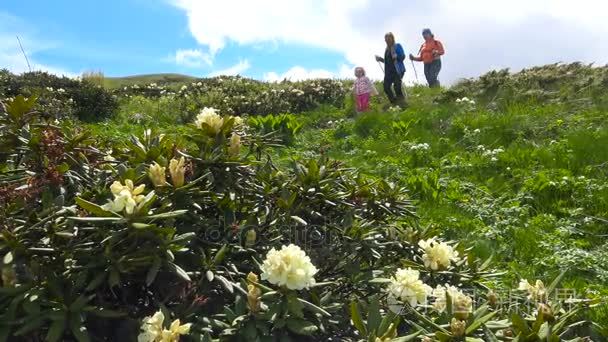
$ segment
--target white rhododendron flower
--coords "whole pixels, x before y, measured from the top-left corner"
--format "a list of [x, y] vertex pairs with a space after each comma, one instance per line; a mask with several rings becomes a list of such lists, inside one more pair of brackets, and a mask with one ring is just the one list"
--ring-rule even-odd
[[124, 210], [127, 214], [133, 214], [144, 201], [148, 197], [153, 196], [154, 192], [149, 193], [147, 196], [142, 195], [145, 188], [143, 184], [135, 188], [132, 180], [127, 179], [124, 185], [117, 181], [116, 181], [109, 187], [114, 197], [114, 199], [103, 206], [103, 209], [119, 213]]
[[533, 285], [526, 280], [521, 278], [518, 289], [524, 291], [528, 291], [528, 300], [542, 301], [546, 299], [547, 291], [544, 284], [541, 280], [536, 280], [535, 284]]
[[231, 156], [235, 156], [239, 155], [241, 146], [241, 136], [233, 132], [230, 141], [228, 149], [228, 151]]
[[458, 253], [448, 244], [436, 240], [436, 238], [431, 238], [431, 239], [419, 241], [418, 245], [422, 250], [424, 254], [422, 256], [425, 266], [433, 270], [437, 270], [450, 267], [451, 261], [458, 261]]
[[159, 164], [155, 162], [149, 167], [148, 174], [148, 175], [152, 183], [156, 186], [162, 186], [166, 184], [166, 179], [165, 175], [166, 171], [166, 168], [159, 165]]
[[282, 246], [281, 250], [277, 250], [273, 248], [268, 252], [261, 268], [262, 272], [261, 277], [263, 280], [267, 280], [271, 283], [280, 286], [285, 286], [290, 289], [299, 290], [307, 288], [315, 283], [314, 275], [318, 272], [315, 266], [311, 263], [310, 259], [300, 247], [292, 244], [288, 246]]
[[419, 278], [420, 274], [419, 271], [409, 268], [405, 269], [398, 269], [394, 276], [390, 278], [391, 281], [388, 286], [388, 291], [392, 296], [410, 304], [411, 306], [415, 306], [418, 304], [425, 304], [427, 296], [432, 293], [432, 288], [422, 282]]
[[185, 181], [185, 160], [183, 156], [179, 160], [172, 158], [169, 164], [169, 170], [172, 182], [172, 183], [176, 189], [184, 185]]
[[214, 108], [205, 107], [197, 117], [195, 121], [195, 125], [200, 128], [203, 128], [203, 124], [206, 124], [211, 130], [215, 134], [219, 133], [223, 125], [224, 121], [223, 119], [217, 112]]
[[432, 291], [432, 295], [435, 299], [433, 306], [434, 309], [441, 313], [445, 311], [447, 307], [447, 299], [446, 293], [449, 294], [452, 301], [452, 307], [454, 312], [461, 314], [468, 313], [472, 312], [472, 299], [461, 291], [456, 287], [446, 284], [446, 286], [439, 285]]
[[179, 319], [174, 320], [171, 324], [169, 330], [163, 329], [164, 315], [160, 310], [152, 316], [145, 317], [142, 321], [141, 332], [138, 336], [138, 342], [179, 342], [179, 335], [185, 335], [189, 333], [191, 327], [190, 323], [182, 325], [181, 324]]

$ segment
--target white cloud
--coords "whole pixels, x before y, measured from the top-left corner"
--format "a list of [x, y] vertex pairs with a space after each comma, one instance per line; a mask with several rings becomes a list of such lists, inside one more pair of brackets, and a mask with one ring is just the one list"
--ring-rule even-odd
[[[384, 51], [383, 34], [392, 30], [408, 52], [416, 52], [421, 42], [420, 29], [430, 26], [447, 47], [441, 79], [452, 81], [460, 77], [474, 76], [493, 68], [511, 67], [515, 69], [544, 63], [577, 61], [604, 63], [608, 61], [608, 44], [601, 44], [608, 32], [603, 13], [608, 9], [606, 0], [579, 0], [575, 2], [568, 0], [413, 0], [406, 2], [391, 0], [258, 0], [226, 0], [214, 2], [194, 0], [169, 0], [187, 13], [190, 30], [195, 39], [213, 54], [221, 50], [229, 41], [251, 46], [266, 43], [298, 43], [342, 53], [349, 68], [358, 65], [365, 67], [371, 77], [381, 78], [382, 74], [373, 56]], [[415, 78], [408, 60], [408, 80]], [[422, 82], [422, 65], [417, 65], [419, 76]], [[282, 77], [276, 73], [267, 73], [269, 77]], [[341, 66], [334, 74], [344, 74]]]
[[213, 54], [203, 52], [201, 49], [181, 49], [176, 51], [175, 55], [168, 58], [173, 61], [178, 65], [193, 68], [200, 67], [204, 65], [212, 65], [213, 58]]
[[209, 74], [209, 77], [214, 77], [223, 75], [226, 76], [232, 76], [239, 75], [248, 70], [251, 66], [248, 60], [243, 60], [232, 66], [222, 70], [218, 70], [213, 72]]

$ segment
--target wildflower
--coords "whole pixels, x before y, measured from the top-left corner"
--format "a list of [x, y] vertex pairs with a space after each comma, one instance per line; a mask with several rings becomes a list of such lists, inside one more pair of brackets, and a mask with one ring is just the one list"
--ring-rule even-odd
[[171, 324], [169, 330], [163, 329], [164, 315], [160, 310], [152, 316], [145, 317], [142, 321], [141, 330], [142, 331], [138, 336], [138, 342], [179, 342], [179, 336], [188, 334], [190, 330], [191, 324], [186, 324], [182, 325], [179, 319], [174, 320]]
[[452, 334], [456, 337], [461, 337], [465, 335], [466, 322], [464, 321], [459, 320], [453, 317], [450, 326]]
[[262, 270], [261, 278], [268, 281], [273, 284], [281, 286], [285, 286], [289, 289], [294, 289], [298, 290], [309, 287], [315, 283], [314, 275], [318, 272], [315, 266], [311, 263], [310, 259], [300, 247], [291, 244], [288, 246], [282, 246], [281, 250], [277, 250], [273, 248], [267, 253], [266, 258], [261, 268]]
[[234, 121], [234, 126], [236, 127], [240, 127], [244, 125], [244, 121], [241, 117], [237, 116], [235, 116], [233, 117]]
[[439, 285], [432, 291], [432, 296], [436, 298], [433, 306], [437, 311], [441, 313], [445, 311], [447, 307], [447, 297], [446, 292], [452, 300], [452, 307], [456, 318], [465, 320], [472, 311], [472, 299], [457, 288], [446, 284], [446, 286]]
[[528, 292], [528, 299], [536, 301], [544, 301], [547, 295], [546, 290], [544, 283], [540, 280], [536, 280], [535, 284], [533, 285], [526, 280], [521, 278], [518, 288], [520, 290]]
[[2, 287], [15, 287], [17, 284], [17, 278], [16, 273], [14, 269], [11, 265], [7, 265], [9, 266], [2, 267], [1, 270], [0, 278]]
[[250, 229], [247, 233], [246, 236], [245, 246], [250, 247], [256, 242], [257, 235], [256, 231], [254, 229]]
[[259, 312], [261, 304], [260, 299], [261, 291], [255, 284], [259, 282], [258, 276], [254, 273], [250, 272], [247, 277], [247, 281], [249, 282], [248, 287], [248, 292], [247, 297], [249, 310], [253, 313]]
[[185, 160], [183, 156], [179, 160], [171, 159], [169, 166], [169, 170], [173, 186], [176, 188], [183, 186], [185, 181], [184, 177], [185, 173]]
[[[147, 197], [142, 194], [145, 188], [143, 184], [135, 188], [131, 179], [127, 179], [124, 186], [116, 180], [110, 187], [110, 189], [115, 198], [103, 206], [103, 209], [119, 213], [124, 210], [129, 215], [134, 213]], [[150, 197], [153, 196], [153, 191], [146, 196]]]
[[426, 267], [435, 270], [449, 267], [452, 261], [458, 261], [458, 254], [449, 244], [434, 240], [436, 238], [432, 238], [427, 240], [421, 240], [418, 244], [424, 253], [422, 256], [423, 261]]
[[432, 293], [432, 288], [422, 282], [419, 278], [420, 273], [416, 270], [412, 270], [410, 267], [406, 269], [398, 269], [394, 276], [390, 278], [391, 281], [388, 286], [389, 293], [396, 298], [398, 298], [402, 301], [408, 303], [414, 307], [418, 304], [422, 304], [426, 303], [426, 297]]
[[157, 187], [162, 186], [166, 184], [166, 179], [165, 175], [166, 171], [166, 168], [159, 165], [158, 163], [154, 162], [149, 168], [148, 175], [153, 184]]
[[222, 117], [218, 114], [214, 108], [205, 107], [197, 117], [195, 123], [196, 127], [202, 128], [205, 126], [209, 127], [211, 133], [215, 135], [220, 132], [224, 122]]
[[236, 156], [240, 153], [241, 143], [241, 136], [233, 132], [231, 137], [230, 142], [228, 149], [229, 154], [232, 156]]

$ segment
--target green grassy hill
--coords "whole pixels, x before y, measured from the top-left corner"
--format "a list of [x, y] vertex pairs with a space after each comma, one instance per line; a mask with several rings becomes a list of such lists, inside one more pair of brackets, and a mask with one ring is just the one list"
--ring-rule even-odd
[[116, 88], [138, 84], [146, 84], [153, 83], [169, 85], [170, 84], [190, 82], [198, 78], [193, 76], [170, 73], [161, 73], [157, 74], [136, 75], [123, 77], [106, 77], [104, 80], [104, 85], [108, 88]]

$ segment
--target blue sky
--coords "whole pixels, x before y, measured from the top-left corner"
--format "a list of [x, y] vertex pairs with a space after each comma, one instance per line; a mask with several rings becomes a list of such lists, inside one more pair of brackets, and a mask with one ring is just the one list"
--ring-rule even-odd
[[[462, 77], [471, 77], [492, 69], [508, 67], [515, 69], [547, 63], [579, 61], [603, 64], [608, 61], [608, 28], [601, 15], [608, 10], [608, 2], [601, 0], [579, 0], [575, 3], [568, 0], [407, 0], [222, 0], [218, 1], [202, 0], [1, 0], [0, 5], [0, 67], [23, 73], [27, 68], [15, 38], [16, 33], [20, 36], [34, 68], [60, 74], [76, 75], [89, 70], [102, 70], [108, 77], [150, 73], [173, 72], [199, 76], [223, 74], [238, 74], [259, 79], [276, 80], [285, 77], [296, 79], [315, 77], [351, 77], [354, 66], [364, 66], [372, 77], [379, 78], [383, 75], [372, 57], [383, 52], [383, 33], [392, 30], [408, 52], [416, 52], [421, 41], [420, 30], [430, 26], [447, 48], [441, 78], [450, 82]], [[408, 64], [407, 80], [416, 81], [412, 66]], [[418, 76], [422, 77], [422, 65], [417, 65]]]
[[202, 49], [188, 29], [186, 13], [166, 1], [154, 0], [111, 0], [101, 1], [85, 0], [81, 1], [61, 0], [3, 1], [0, 5], [0, 13], [13, 18], [11, 23], [0, 23], [0, 32], [12, 37], [16, 34], [22, 35], [25, 51], [40, 64], [75, 74], [88, 70], [101, 70], [108, 76], [114, 76], [166, 72], [172, 72], [203, 76], [235, 66], [246, 60], [250, 67], [242, 73], [250, 77], [261, 78], [269, 71], [283, 73], [295, 65], [300, 65], [312, 69], [334, 69], [346, 60], [340, 53], [321, 48], [312, 49], [308, 46], [296, 43], [276, 45], [273, 41], [247, 45], [229, 44], [214, 56], [213, 65], [190, 65], [176, 63], [173, 57], [178, 49]]

